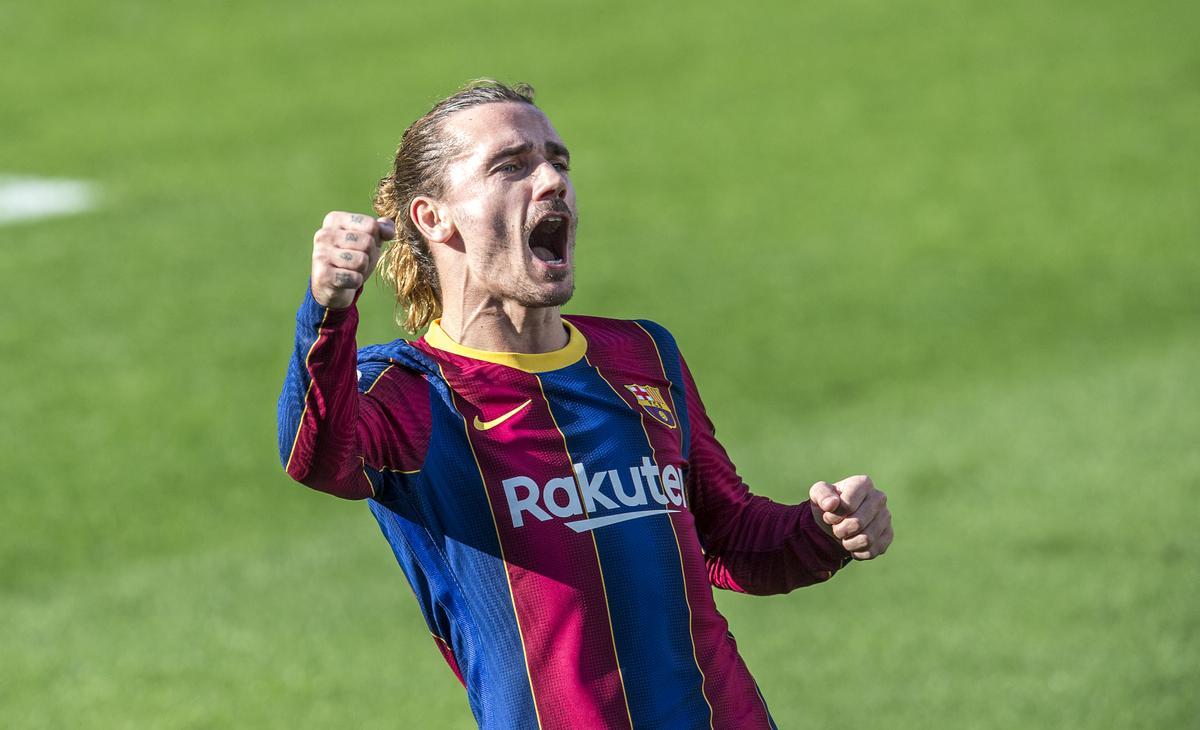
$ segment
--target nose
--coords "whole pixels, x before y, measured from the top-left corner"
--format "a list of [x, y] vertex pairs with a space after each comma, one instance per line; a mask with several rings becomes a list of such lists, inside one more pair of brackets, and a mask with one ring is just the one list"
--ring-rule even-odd
[[534, 182], [534, 201], [546, 201], [556, 198], [566, 198], [568, 186], [565, 174], [548, 161], [543, 161], [535, 171]]

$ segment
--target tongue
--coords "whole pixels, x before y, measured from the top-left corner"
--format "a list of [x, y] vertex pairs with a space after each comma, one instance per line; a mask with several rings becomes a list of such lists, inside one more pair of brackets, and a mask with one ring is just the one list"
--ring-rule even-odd
[[532, 246], [531, 249], [535, 256], [542, 261], [550, 261], [558, 259], [553, 251], [545, 247], [539, 246]]

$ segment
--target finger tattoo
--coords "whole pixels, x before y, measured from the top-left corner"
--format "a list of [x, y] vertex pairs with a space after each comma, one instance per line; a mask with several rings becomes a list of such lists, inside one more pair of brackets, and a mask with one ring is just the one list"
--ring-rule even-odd
[[353, 281], [349, 273], [340, 272], [335, 275], [335, 285], [339, 287], [349, 287]]
[[353, 233], [347, 233], [345, 239], [346, 241], [351, 242], [357, 242], [358, 238], [357, 234]]
[[357, 224], [362, 222], [364, 218], [362, 215], [357, 214], [351, 215], [350, 219], [353, 223]]
[[343, 252], [338, 256], [344, 261], [350, 261], [353, 259], [353, 255], [349, 252]]

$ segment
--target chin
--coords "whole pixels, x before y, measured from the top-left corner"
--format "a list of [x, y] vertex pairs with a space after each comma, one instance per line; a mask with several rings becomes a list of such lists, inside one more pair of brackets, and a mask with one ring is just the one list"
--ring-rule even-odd
[[536, 291], [528, 291], [514, 297], [518, 303], [525, 307], [534, 308], [557, 307], [566, 304], [574, 294], [574, 285], [572, 280], [561, 282], [553, 288], [542, 288]]

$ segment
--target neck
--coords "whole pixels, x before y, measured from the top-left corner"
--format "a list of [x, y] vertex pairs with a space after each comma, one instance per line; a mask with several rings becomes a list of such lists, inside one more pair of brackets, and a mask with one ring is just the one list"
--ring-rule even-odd
[[463, 346], [492, 352], [545, 353], [561, 349], [566, 346], [569, 338], [561, 319], [559, 307], [526, 307], [512, 302], [485, 301], [467, 311], [462, 308], [444, 308], [440, 324], [444, 332], [453, 340]]

